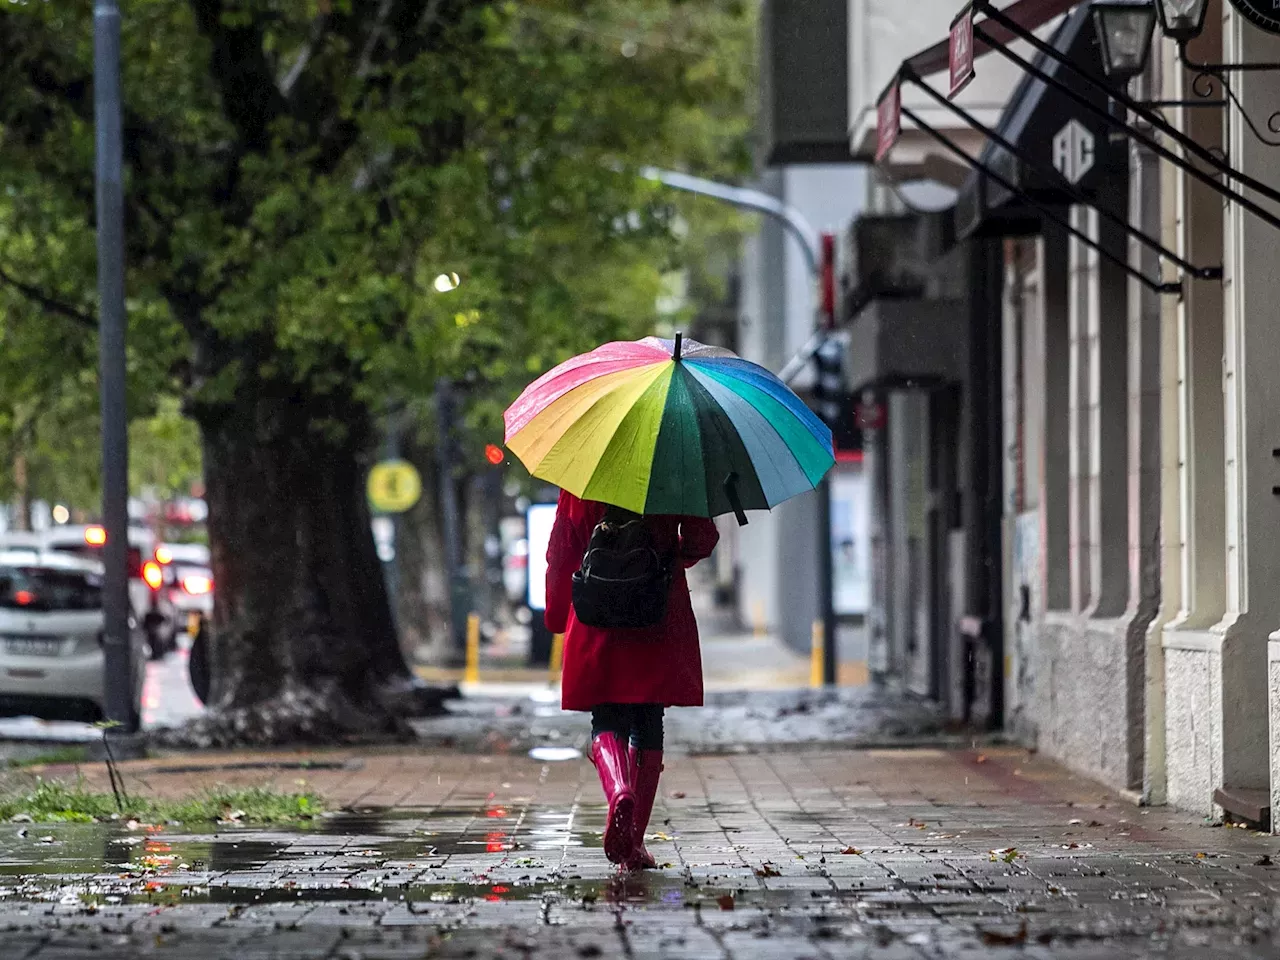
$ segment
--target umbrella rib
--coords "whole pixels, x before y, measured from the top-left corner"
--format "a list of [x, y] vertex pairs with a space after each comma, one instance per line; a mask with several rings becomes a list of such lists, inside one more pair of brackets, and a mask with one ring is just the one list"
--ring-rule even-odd
[[[794, 445], [788, 441], [780, 429], [763, 410], [756, 406], [747, 394], [735, 392], [732, 386], [725, 384], [717, 377], [715, 369], [706, 369], [703, 374], [723, 385], [726, 390], [733, 391], [757, 411], [769, 426], [776, 433], [801, 472], [810, 484], [810, 489], [816, 487], [817, 481], [812, 478]], [[834, 455], [808, 425], [790, 406], [745, 378], [737, 377], [725, 372], [724, 375], [758, 392], [764, 397], [776, 404], [777, 408], [792, 419], [796, 425], [813, 439], [834, 464]], [[805, 408], [811, 417], [818, 419]]]
[[[777, 500], [770, 497], [760, 476], [760, 468], [751, 452], [750, 445], [743, 439], [754, 470], [770, 509], [802, 491], [790, 492], [784, 473], [784, 468], [778, 465], [767, 448], [781, 445], [796, 472], [805, 484], [804, 490], [813, 490], [813, 484], [794, 450], [785, 437], [763, 412], [754, 406], [747, 398], [705, 371], [698, 369], [699, 364], [690, 363], [691, 371], [719, 406], [742, 438], [744, 425], [750, 428], [753, 435], [764, 449], [762, 453], [777, 476], [781, 494]], [[773, 440], [761, 435], [754, 421], [749, 420], [743, 425], [738, 424], [734, 414], [716, 394], [716, 389], [723, 390], [746, 407], [755, 418], [772, 434]]]

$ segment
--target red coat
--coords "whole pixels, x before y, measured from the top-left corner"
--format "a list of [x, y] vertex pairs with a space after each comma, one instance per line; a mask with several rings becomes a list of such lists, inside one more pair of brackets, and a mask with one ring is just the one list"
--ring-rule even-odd
[[562, 707], [567, 710], [586, 710], [603, 703], [657, 703], [666, 706], [701, 706], [703, 702], [703, 677], [697, 625], [691, 606], [685, 570], [710, 555], [718, 540], [718, 532], [712, 520], [691, 517], [657, 516], [648, 517], [657, 550], [679, 557], [664, 621], [656, 627], [640, 630], [608, 630], [579, 624], [572, 608], [572, 574], [579, 569], [593, 529], [605, 515], [605, 505], [561, 492], [548, 552], [545, 623], [553, 633], [565, 633], [562, 682]]

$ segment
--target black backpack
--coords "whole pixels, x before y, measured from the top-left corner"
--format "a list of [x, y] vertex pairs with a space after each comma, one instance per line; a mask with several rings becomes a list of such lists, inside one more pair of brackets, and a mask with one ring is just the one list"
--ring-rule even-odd
[[572, 577], [572, 600], [578, 621], [589, 626], [607, 629], [638, 629], [656, 626], [664, 620], [672, 578], [672, 561], [659, 554], [644, 517], [610, 505], [603, 519], [593, 530], [581, 567]]

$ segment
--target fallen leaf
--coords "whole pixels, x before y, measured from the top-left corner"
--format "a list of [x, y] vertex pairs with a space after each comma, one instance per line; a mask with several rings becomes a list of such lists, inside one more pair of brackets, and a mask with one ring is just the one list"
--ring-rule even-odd
[[845, 847], [841, 852], [846, 855], [861, 855], [863, 851], [853, 846]]
[[735, 901], [732, 895], [726, 894], [718, 898], [717, 902], [721, 910], [726, 911], [731, 911], [735, 909]]
[[1025, 920], [1016, 933], [1010, 934], [999, 931], [982, 931], [983, 944], [991, 946], [1007, 946], [1023, 944], [1027, 939], [1027, 925]]
[[686, 793], [683, 791], [674, 791], [671, 795], [672, 798], [677, 799], [683, 799], [686, 797]]
[[983, 763], [987, 762], [987, 756], [983, 754], [977, 755], [976, 762], [979, 763]]
[[766, 862], [759, 868], [754, 871], [756, 876], [761, 878], [778, 877], [782, 875], [780, 870], [773, 864]]
[[1069, 820], [1069, 825], [1079, 825], [1084, 824], [1082, 820], [1078, 818]]
[[649, 840], [668, 842], [674, 838], [663, 832], [657, 832], [650, 835]]
[[1254, 866], [1273, 866], [1273, 861], [1269, 855], [1264, 855], [1254, 862]]

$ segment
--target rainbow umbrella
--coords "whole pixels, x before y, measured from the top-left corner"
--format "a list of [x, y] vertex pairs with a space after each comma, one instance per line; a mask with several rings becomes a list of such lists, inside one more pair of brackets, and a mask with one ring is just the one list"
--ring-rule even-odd
[[506, 445], [535, 476], [585, 499], [613, 504], [637, 513], [712, 516], [733, 512], [745, 524], [745, 509], [767, 509], [814, 488], [834, 463], [831, 432], [784, 383], [764, 368], [725, 350], [677, 337], [673, 341], [650, 337], [636, 342], [613, 342], [564, 362], [531, 384], [505, 413]]

